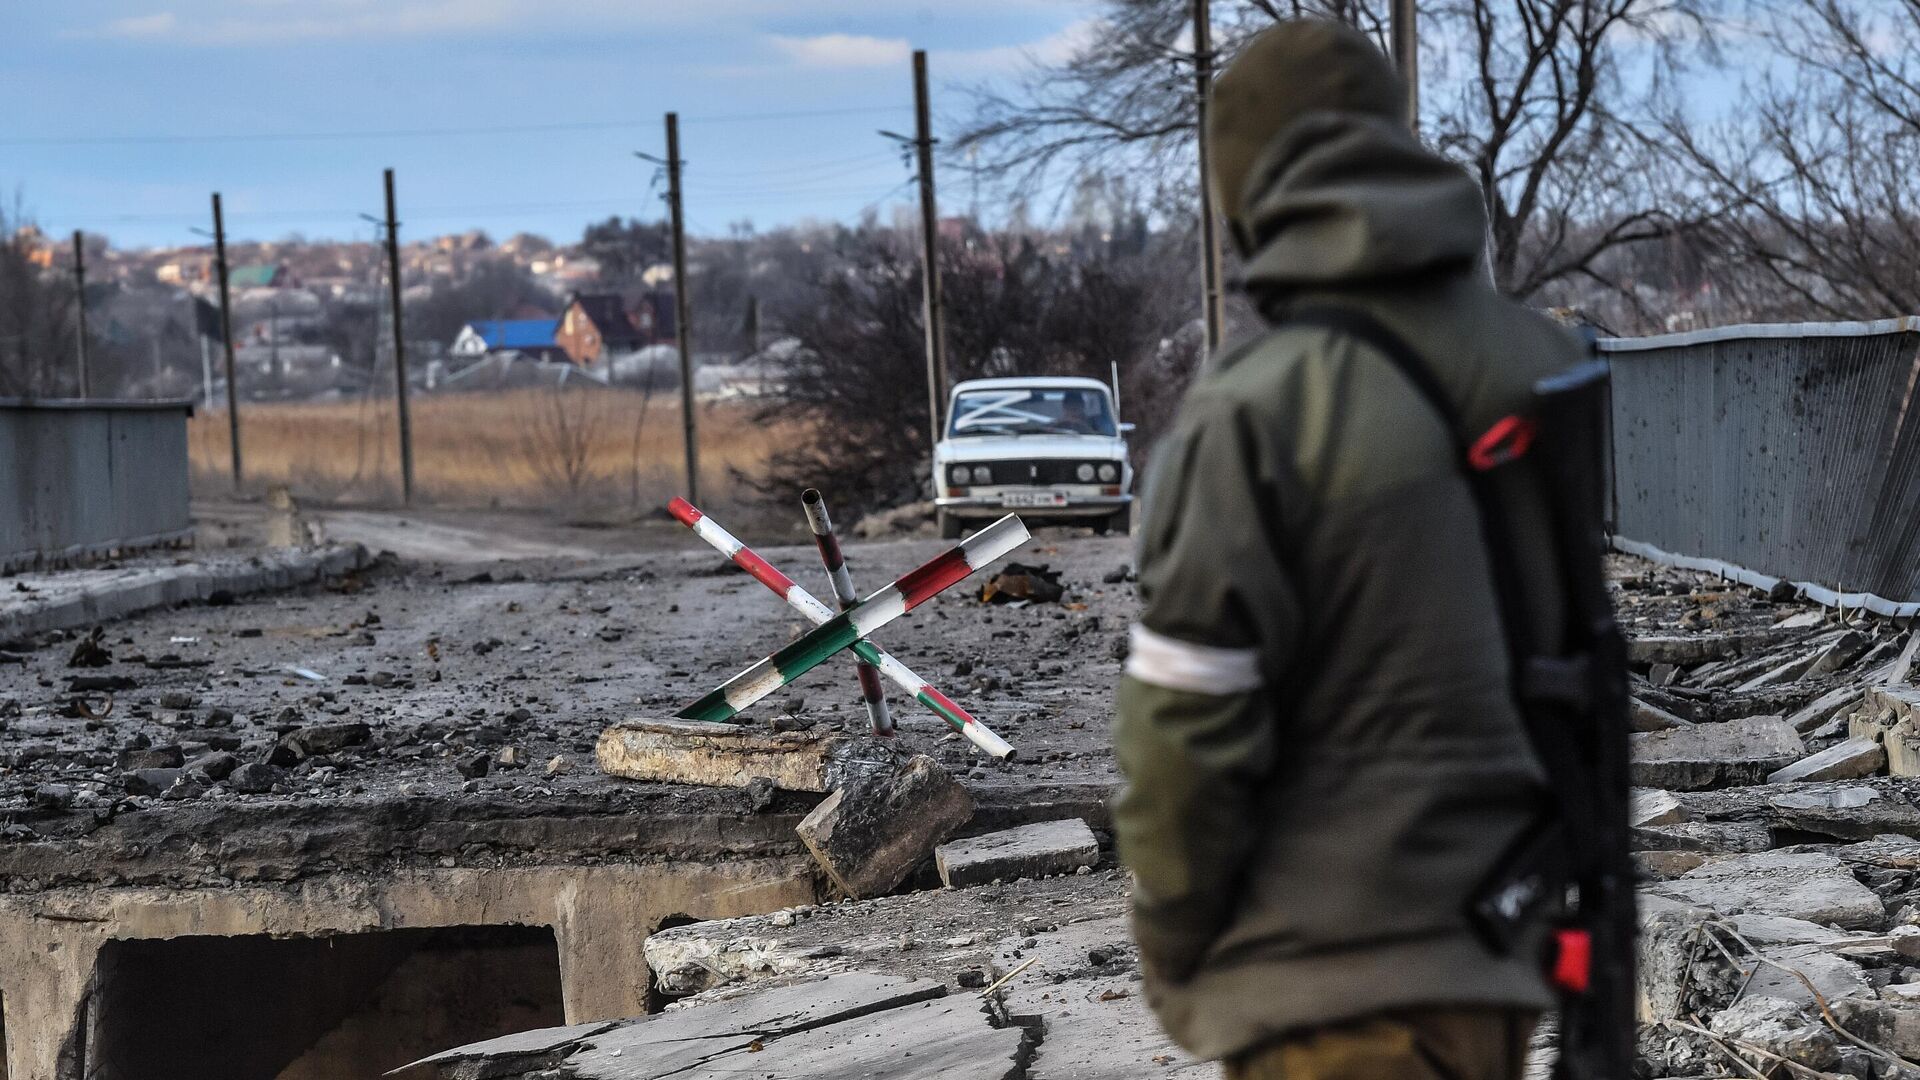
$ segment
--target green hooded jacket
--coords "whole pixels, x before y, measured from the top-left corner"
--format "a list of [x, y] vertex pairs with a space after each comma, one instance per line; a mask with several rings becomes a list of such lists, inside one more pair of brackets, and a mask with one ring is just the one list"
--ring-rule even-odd
[[[1545, 786], [1513, 701], [1493, 579], [1474, 503], [1443, 420], [1384, 356], [1337, 330], [1285, 324], [1289, 306], [1337, 304], [1362, 311], [1398, 334], [1423, 357], [1473, 433], [1525, 407], [1532, 383], [1581, 359], [1575, 339], [1543, 317], [1495, 294], [1479, 265], [1485, 231], [1482, 201], [1470, 177], [1422, 147], [1401, 122], [1371, 113], [1321, 109], [1288, 120], [1231, 186], [1242, 197], [1225, 207], [1246, 256], [1246, 288], [1271, 324], [1259, 338], [1221, 351], [1198, 378], [1150, 471], [1138, 561], [1142, 609], [1119, 694], [1114, 744], [1125, 784], [1113, 807], [1120, 855], [1135, 874], [1134, 919], [1149, 1001], [1177, 1042], [1202, 1057], [1231, 1057], [1292, 1031], [1420, 1005], [1551, 1006], [1535, 953], [1498, 957], [1472, 934], [1464, 913], [1476, 889], [1517, 836], [1545, 812]], [[1515, 529], [1535, 639], [1561, 616], [1538, 481], [1526, 459], [1501, 471], [1499, 498]]]

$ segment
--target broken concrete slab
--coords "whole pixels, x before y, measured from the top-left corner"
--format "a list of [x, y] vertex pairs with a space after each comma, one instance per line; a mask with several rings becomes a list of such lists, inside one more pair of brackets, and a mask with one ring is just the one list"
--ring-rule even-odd
[[602, 772], [627, 779], [742, 788], [763, 777], [782, 790], [826, 793], [865, 773], [892, 767], [896, 751], [877, 739], [834, 732], [768, 732], [739, 725], [672, 719], [638, 719], [610, 726], [601, 735], [595, 751]]
[[1888, 774], [1896, 776], [1920, 776], [1920, 689], [1885, 686], [1869, 688], [1849, 721], [1849, 732], [1852, 737], [1877, 739], [1886, 749]]
[[1693, 726], [1691, 722], [1648, 702], [1639, 697], [1630, 697], [1629, 702], [1629, 718], [1632, 732], [1653, 732]]
[[1072, 818], [1023, 826], [941, 845], [934, 853], [941, 880], [951, 887], [978, 885], [995, 881], [1075, 872], [1079, 867], [1096, 865], [1099, 857], [1098, 842], [1083, 819]]
[[1736, 821], [1682, 821], [1675, 824], [1637, 827], [1632, 830], [1631, 849], [1636, 852], [1650, 851], [1719, 853], [1766, 851], [1774, 846], [1770, 830], [1764, 823]]
[[1770, 851], [1718, 857], [1679, 877], [1651, 884], [1648, 891], [1682, 902], [1709, 908], [1726, 916], [1751, 912], [1783, 916], [1850, 929], [1876, 929], [1887, 921], [1886, 909], [1878, 895], [1855, 879], [1841, 860], [1825, 853]]
[[1872, 642], [1858, 631], [1847, 629], [1823, 635], [1815, 639], [1811, 648], [1743, 682], [1734, 689], [1748, 691], [1780, 683], [1828, 674], [1841, 670], [1866, 652]]
[[[408, 1064], [387, 1074], [391, 1076], [410, 1074], [415, 1070], [446, 1066], [449, 1073], [457, 1073], [464, 1080], [479, 1080], [484, 1076], [498, 1076], [517, 1071], [533, 1071], [551, 1064], [551, 1056], [614, 1026], [618, 1021], [597, 1022], [519, 1032], [449, 1050]], [[458, 1068], [465, 1062], [486, 1063], [484, 1068]]]
[[1833, 1010], [1840, 1024], [1857, 1036], [1909, 1060], [1920, 1057], [1920, 1004], [1912, 1004], [1892, 997], [1877, 999], [1855, 996], [1833, 1003]]
[[1809, 1006], [1816, 1005], [1815, 991], [1830, 1003], [1846, 997], [1873, 997], [1874, 991], [1861, 965], [1818, 946], [1801, 946], [1765, 953], [1765, 962], [1754, 965], [1753, 976], [1747, 987], [1747, 996], [1769, 997]]
[[498, 1041], [457, 1048], [408, 1067], [409, 1075], [455, 1080], [474, 1080], [560, 1074], [580, 1080], [713, 1080], [751, 1075], [844, 1080], [848, 1076], [929, 1080], [944, 1076], [1007, 1079], [1017, 1075], [1030, 1056], [1031, 1034], [1020, 1028], [994, 1028], [980, 1001], [972, 996], [944, 998], [946, 988], [937, 982], [859, 973], [849, 973], [700, 1004], [676, 1006], [661, 1014], [616, 1022], [588, 1035], [522, 1036], [546, 1048], [535, 1054], [499, 1052]]
[[1755, 1047], [1816, 1072], [1828, 1070], [1840, 1062], [1842, 1056], [1840, 1038], [1814, 1014], [1797, 1002], [1754, 993], [1740, 1000], [1713, 1017], [1709, 1026], [1715, 1034]]
[[1799, 735], [1778, 716], [1747, 718], [1666, 731], [1632, 734], [1631, 777], [1636, 786], [1688, 791], [1761, 782], [1766, 776], [1806, 755]]
[[1743, 939], [1759, 948], [1806, 945], [1833, 946], [1849, 940], [1850, 935], [1810, 921], [1783, 916], [1751, 912], [1731, 916], [1728, 920]]
[[1217, 1076], [1217, 1066], [1199, 1062], [1174, 1044], [1150, 1012], [1139, 987], [1137, 953], [1125, 916], [1077, 922], [1038, 939], [1016, 935], [1000, 942], [991, 964], [997, 976], [1021, 970], [1001, 993], [1009, 1017], [1019, 1024], [1044, 1025], [1045, 1034], [1029, 1067], [1027, 1080], [1105, 1080], [1112, 1077], [1174, 1077], [1195, 1080]]
[[1766, 779], [1770, 785], [1808, 781], [1857, 779], [1877, 772], [1886, 764], [1886, 754], [1881, 744], [1873, 739], [1854, 738], [1846, 740], [1770, 774]]
[[1896, 834], [1883, 834], [1864, 841], [1830, 849], [1830, 853], [1853, 865], [1866, 866], [1905, 871], [1920, 870], [1920, 841], [1908, 836]]
[[1868, 677], [1869, 682], [1885, 685], [1897, 685], [1907, 683], [1915, 668], [1916, 659], [1920, 657], [1920, 633], [1910, 632], [1904, 645], [1898, 654], [1881, 667], [1872, 671]]
[[984, 1005], [975, 995], [968, 994], [908, 1005], [753, 1043], [690, 1069], [636, 1073], [629, 1060], [598, 1048], [568, 1062], [578, 1080], [718, 1080], [737, 1080], [751, 1074], [785, 1080], [845, 1080], [849, 1077], [869, 1077], [875, 1080], [1021, 1080], [1039, 1034], [1018, 1026], [994, 1027]]
[[1743, 632], [1719, 633], [1637, 635], [1628, 639], [1628, 655], [1630, 664], [1643, 665], [1663, 663], [1686, 667], [1711, 661], [1731, 659], [1776, 644], [1790, 636], [1791, 630], [1784, 632], [1777, 629], [1764, 629]]
[[1713, 947], [1703, 939], [1711, 921], [1719, 918], [1714, 912], [1665, 897], [1656, 892], [1643, 892], [1640, 898], [1637, 977], [1637, 1010], [1640, 1021], [1650, 1022], [1698, 1014], [1710, 1014], [1728, 1002], [1745, 982], [1745, 973], [1731, 958], [1727, 951]]
[[1887, 834], [1920, 835], [1920, 810], [1899, 790], [1878, 777], [1861, 781], [1801, 785], [1768, 796], [1765, 807], [1775, 827], [1842, 840], [1866, 840]]
[[1632, 790], [1629, 807], [1629, 823], [1631, 827], [1643, 827], [1674, 824], [1688, 820], [1689, 814], [1684, 804], [1670, 792], [1657, 789], [1637, 789]]
[[899, 769], [860, 774], [847, 781], [804, 817], [795, 830], [839, 890], [853, 898], [868, 898], [890, 892], [973, 815], [973, 803], [966, 791], [948, 772], [926, 755], [916, 755]]
[[1787, 721], [1796, 731], [1805, 734], [1819, 728], [1830, 720], [1850, 711], [1860, 703], [1864, 695], [1860, 687], [1849, 685], [1842, 685], [1826, 692], [1812, 702], [1788, 716]]
[[147, 610], [202, 600], [220, 594], [231, 597], [269, 590], [284, 589], [346, 574], [369, 565], [373, 559], [364, 546], [354, 544], [307, 550], [288, 550], [242, 556], [201, 557], [185, 563], [147, 561], [125, 566], [19, 575], [15, 580], [20, 589], [0, 600], [0, 642], [14, 641], [49, 631], [74, 629], [130, 616]]

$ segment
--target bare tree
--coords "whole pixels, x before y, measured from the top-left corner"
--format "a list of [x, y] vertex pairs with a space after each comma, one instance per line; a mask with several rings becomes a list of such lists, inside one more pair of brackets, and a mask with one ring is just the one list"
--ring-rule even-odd
[[[801, 417], [812, 425], [812, 440], [777, 455], [764, 479], [749, 481], [771, 497], [788, 498], [802, 486], [822, 486], [832, 491], [837, 503], [864, 510], [923, 498], [928, 480], [919, 262], [909, 236], [876, 230], [849, 234], [841, 242], [844, 263], [814, 278], [812, 297], [785, 314], [783, 323], [805, 346], [783, 375], [784, 397], [762, 415]], [[950, 377], [955, 380], [996, 375], [1083, 375], [1105, 379], [1115, 363], [1141, 403], [1177, 397], [1164, 391], [1168, 376], [1154, 365], [1184, 318], [1157, 277], [1166, 260], [1146, 255], [1122, 259], [1095, 252], [1079, 257], [1045, 252], [1030, 243], [979, 236], [941, 245], [941, 274], [948, 320]], [[1160, 417], [1151, 409], [1130, 419]]]
[[1732, 305], [1747, 317], [1867, 318], [1920, 311], [1920, 90], [1920, 61], [1904, 44], [1920, 36], [1920, 0], [1770, 0], [1757, 6], [1755, 25], [1776, 56], [1787, 62], [1788, 72], [1749, 91], [1751, 105], [1715, 132], [1697, 135], [1676, 117], [1668, 132], [1711, 189], [1734, 208], [1713, 232], [1728, 267], [1718, 278]]
[[523, 459], [543, 481], [566, 490], [569, 497], [577, 497], [592, 477], [598, 458], [611, 434], [608, 424], [611, 411], [609, 395], [596, 389], [569, 386], [563, 383], [528, 391], [524, 398], [520, 443]]
[[77, 374], [74, 359], [78, 325], [72, 277], [47, 270], [41, 258], [49, 243], [21, 213], [17, 197], [12, 213], [0, 207], [0, 396], [55, 396], [78, 393]]
[[[1439, 44], [1423, 56], [1422, 128], [1440, 150], [1462, 163], [1482, 184], [1491, 225], [1490, 258], [1496, 284], [1509, 294], [1531, 299], [1554, 284], [1584, 279], [1618, 287], [1604, 272], [1606, 256], [1617, 248], [1687, 230], [1701, 223], [1700, 213], [1676, 207], [1661, 180], [1659, 151], [1636, 134], [1653, 124], [1654, 107], [1695, 55], [1711, 55], [1710, 0], [1435, 0], [1422, 10], [1422, 40]], [[1035, 71], [1017, 94], [980, 93], [976, 117], [957, 148], [979, 150], [993, 176], [1023, 187], [1043, 185], [1064, 170], [1128, 166], [1157, 180], [1170, 209], [1191, 207], [1193, 126], [1187, 5], [1181, 0], [1107, 0], [1103, 24], [1090, 43], [1057, 67]], [[1223, 63], [1254, 34], [1285, 18], [1317, 14], [1344, 19], [1384, 40], [1386, 5], [1383, 0], [1222, 0], [1215, 7], [1214, 37]]]

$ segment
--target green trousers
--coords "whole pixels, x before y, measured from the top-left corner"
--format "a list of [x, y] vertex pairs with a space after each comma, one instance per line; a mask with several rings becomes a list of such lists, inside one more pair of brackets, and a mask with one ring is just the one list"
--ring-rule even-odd
[[1521, 1080], [1529, 1037], [1537, 1020], [1535, 1014], [1499, 1008], [1462, 1007], [1412, 1009], [1296, 1033], [1224, 1063], [1227, 1080]]

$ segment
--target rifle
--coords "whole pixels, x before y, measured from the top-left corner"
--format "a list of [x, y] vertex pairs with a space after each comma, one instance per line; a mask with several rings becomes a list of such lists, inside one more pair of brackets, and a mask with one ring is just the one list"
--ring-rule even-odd
[[[1549, 501], [1567, 605], [1566, 641], [1561, 656], [1529, 656], [1520, 672], [1519, 694], [1530, 737], [1538, 753], [1543, 744], [1557, 744], [1563, 752], [1545, 755], [1569, 842], [1564, 851], [1568, 892], [1557, 922], [1554, 983], [1561, 1000], [1561, 1045], [1555, 1080], [1626, 1080], [1634, 1062], [1636, 900], [1627, 821], [1630, 780], [1626, 645], [1614, 617], [1604, 578], [1604, 458], [1609, 372], [1604, 362], [1591, 361], [1535, 386], [1536, 453]], [[1573, 758], [1556, 769], [1550, 758]]]

